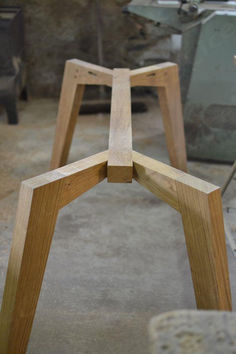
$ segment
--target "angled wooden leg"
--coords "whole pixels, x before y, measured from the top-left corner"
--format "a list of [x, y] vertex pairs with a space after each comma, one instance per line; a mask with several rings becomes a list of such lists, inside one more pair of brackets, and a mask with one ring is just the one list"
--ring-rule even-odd
[[184, 129], [182, 109], [180, 90], [179, 78], [178, 73], [178, 69], [177, 65], [172, 67], [167, 71], [166, 82], [165, 86], [158, 87], [158, 94], [160, 106], [162, 113], [164, 127], [166, 139], [167, 147], [171, 164], [172, 166], [181, 170], [187, 172], [187, 162]]
[[40, 290], [51, 241], [54, 230], [58, 209], [57, 204], [58, 190], [61, 185], [43, 187], [34, 191], [32, 187], [27, 184], [22, 183], [19, 200], [16, 222], [13, 241], [9, 263], [1, 314], [0, 331], [0, 351], [2, 354], [15, 353], [25, 353], [29, 335]]
[[0, 318], [0, 354], [24, 354], [26, 351], [42, 282], [53, 234], [58, 212], [59, 209], [104, 179], [107, 175], [107, 160], [108, 156], [107, 151], [80, 161], [23, 182], [21, 187], [17, 215], [12, 247], [9, 262], [5, 288]]
[[177, 179], [176, 183], [179, 205], [183, 223], [187, 248], [191, 270], [197, 306], [200, 309], [232, 310], [231, 296], [229, 278], [228, 266], [222, 208], [221, 195], [220, 188], [211, 185], [203, 182], [190, 176], [185, 175]]
[[230, 285], [223, 220], [220, 188], [152, 159], [133, 151], [134, 178], [142, 185], [181, 213], [184, 229], [187, 248], [195, 293], [196, 302], [199, 309], [231, 310], [232, 308]]
[[165, 63], [159, 64], [143, 68], [132, 70], [130, 78], [131, 86], [150, 86], [157, 87], [161, 111], [162, 111], [163, 122], [165, 131], [167, 145], [170, 161], [172, 166], [186, 172], [187, 170], [187, 162], [185, 142], [183, 118], [178, 70], [178, 65], [167, 62]]
[[102, 85], [111, 86], [113, 73], [112, 70], [99, 66], [75, 59], [73, 59], [66, 62], [60, 98], [57, 121], [56, 131], [50, 168], [55, 169], [66, 164], [78, 114], [81, 104], [85, 85]]
[[50, 168], [53, 169], [60, 167], [66, 164], [71, 143], [82, 99], [84, 91], [84, 85], [78, 85], [77, 83], [75, 67], [69, 60], [65, 66], [65, 70], [63, 80], [60, 98], [55, 136], [52, 155]]

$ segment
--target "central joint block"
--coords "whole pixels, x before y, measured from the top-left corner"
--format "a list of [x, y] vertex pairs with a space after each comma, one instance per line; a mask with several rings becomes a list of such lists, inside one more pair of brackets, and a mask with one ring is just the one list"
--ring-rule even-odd
[[107, 181], [113, 183], [131, 183], [133, 175], [132, 146], [132, 135], [131, 112], [131, 98], [130, 75], [130, 69], [113, 69], [112, 94], [110, 124], [109, 147], [107, 174]]

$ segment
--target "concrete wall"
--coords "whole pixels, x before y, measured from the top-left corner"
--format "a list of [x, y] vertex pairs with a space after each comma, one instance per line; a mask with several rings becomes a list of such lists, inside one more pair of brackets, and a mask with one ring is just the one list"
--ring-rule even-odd
[[16, 1], [7, 0], [1, 1], [1, 5], [22, 5], [24, 10], [25, 26], [25, 51], [27, 66], [27, 80], [31, 96], [58, 96], [60, 88], [65, 59], [76, 58], [97, 64], [99, 63], [98, 48], [98, 18], [97, 3], [99, 3], [101, 16], [101, 26], [103, 50], [103, 65], [109, 67], [128, 67], [132, 68], [171, 59], [170, 45], [171, 41], [165, 29], [158, 27], [140, 18], [122, 13], [122, 7], [130, 1], [114, 0], [69, 0], [20, 0]]

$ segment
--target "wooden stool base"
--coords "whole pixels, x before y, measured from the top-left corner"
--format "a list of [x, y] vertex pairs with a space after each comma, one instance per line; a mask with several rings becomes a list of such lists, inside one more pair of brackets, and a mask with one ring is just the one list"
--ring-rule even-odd
[[[139, 69], [130, 72], [126, 69], [117, 69], [114, 76], [111, 70], [85, 64], [75, 61], [69, 61], [66, 66], [66, 75], [64, 76], [55, 141], [51, 165], [54, 170], [22, 182], [20, 193], [14, 233], [2, 305], [0, 321], [0, 354], [22, 354], [26, 352], [51, 243], [58, 213], [61, 208], [108, 177], [108, 182], [131, 182], [132, 178], [179, 212], [182, 218], [197, 306], [200, 309], [231, 310], [231, 298], [220, 190], [218, 187], [186, 174], [186, 156], [176, 66], [169, 64], [149, 69]], [[68, 165], [58, 168], [66, 162], [77, 116], [83, 93], [84, 85], [97, 83], [111, 85], [113, 80], [114, 84], [112, 100], [109, 150]], [[159, 92], [164, 118], [170, 160], [179, 170], [145, 156], [132, 150], [131, 131], [131, 113], [126, 101], [130, 104], [129, 88], [130, 82], [133, 86], [140, 84], [162, 85]], [[164, 84], [167, 77], [168, 85]]]

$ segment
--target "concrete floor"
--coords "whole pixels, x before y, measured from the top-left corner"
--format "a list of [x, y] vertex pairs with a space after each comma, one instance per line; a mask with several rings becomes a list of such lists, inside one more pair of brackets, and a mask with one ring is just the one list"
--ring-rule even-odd
[[[151, 317], [166, 311], [177, 309], [195, 309], [195, 304], [180, 215], [135, 182], [131, 184], [108, 184], [104, 181], [62, 210], [59, 215], [28, 350], [29, 354], [72, 354], [77, 353], [88, 354], [141, 354], [148, 353], [147, 325]], [[15, 215], [20, 181], [47, 171], [49, 164], [56, 119], [57, 101], [46, 100], [33, 100], [26, 104], [21, 104], [20, 111], [21, 123], [17, 126], [7, 126], [4, 115], [0, 116], [0, 297], [2, 297], [4, 283]], [[168, 159], [160, 113], [154, 101], [150, 98], [149, 105], [150, 109], [147, 113], [133, 115], [134, 150], [168, 163]], [[98, 114], [79, 118], [70, 155], [70, 162], [80, 159], [107, 148], [109, 115]], [[230, 168], [229, 166], [194, 162], [188, 163], [190, 173], [215, 184], [222, 185]], [[234, 308], [236, 304], [236, 261], [230, 249], [228, 251]], [[224, 198], [224, 205], [236, 206], [236, 184], [234, 179]]]

